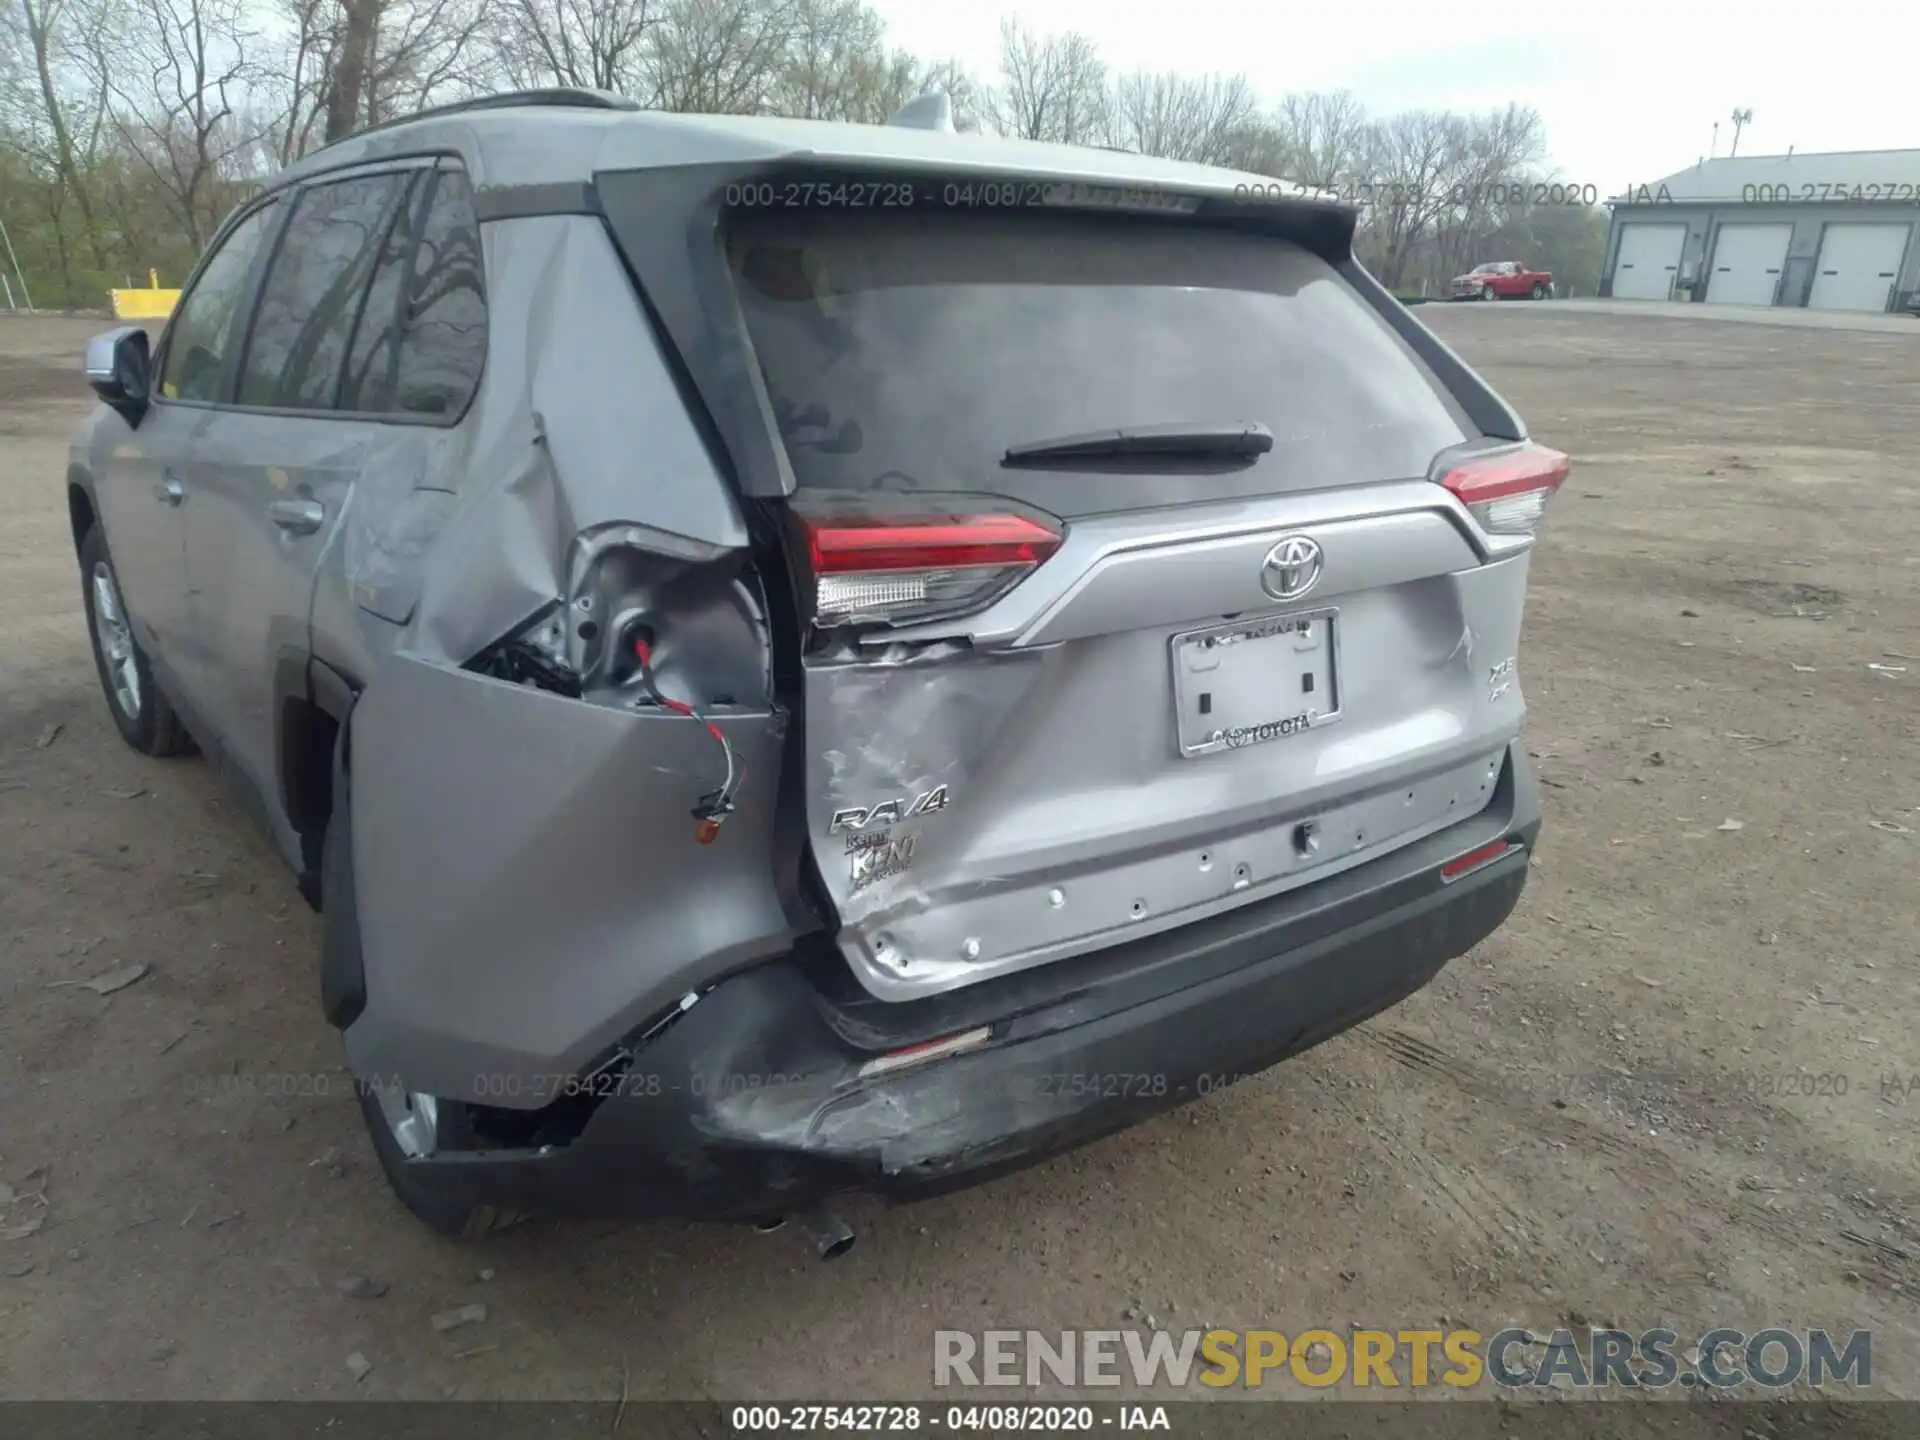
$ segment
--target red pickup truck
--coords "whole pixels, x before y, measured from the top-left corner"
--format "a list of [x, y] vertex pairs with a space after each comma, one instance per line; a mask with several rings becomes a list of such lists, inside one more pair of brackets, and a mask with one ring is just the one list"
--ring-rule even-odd
[[1550, 272], [1530, 270], [1516, 261], [1482, 263], [1468, 273], [1451, 280], [1451, 299], [1492, 300], [1523, 297], [1535, 300], [1550, 299], [1553, 295], [1553, 280]]

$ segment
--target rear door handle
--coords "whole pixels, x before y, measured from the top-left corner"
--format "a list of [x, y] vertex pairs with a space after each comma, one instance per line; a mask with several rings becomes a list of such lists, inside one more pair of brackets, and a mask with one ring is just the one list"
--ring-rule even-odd
[[164, 483], [156, 491], [156, 498], [168, 506], [177, 507], [183, 502], [186, 492], [183, 483], [175, 476], [169, 474], [164, 477]]
[[325, 521], [325, 508], [320, 502], [308, 499], [273, 501], [269, 507], [269, 515], [275, 525], [292, 534], [309, 534], [319, 529]]

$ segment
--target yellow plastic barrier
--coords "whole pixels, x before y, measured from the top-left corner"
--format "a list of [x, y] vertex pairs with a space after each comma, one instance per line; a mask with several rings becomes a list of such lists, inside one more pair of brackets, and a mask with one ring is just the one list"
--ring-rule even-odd
[[116, 289], [109, 290], [114, 317], [121, 319], [163, 319], [168, 317], [178, 302], [180, 294], [179, 289], [163, 289], [158, 286], [157, 271], [150, 270], [148, 288]]

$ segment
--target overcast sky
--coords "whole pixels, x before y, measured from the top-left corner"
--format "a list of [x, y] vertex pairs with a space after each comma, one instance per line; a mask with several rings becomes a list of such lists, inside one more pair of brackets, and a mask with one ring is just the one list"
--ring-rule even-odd
[[[975, 0], [872, 0], [896, 42], [926, 57], [955, 56], [984, 78], [996, 70], [1000, 17], [1014, 13], [1037, 32], [1081, 31], [1094, 39], [1111, 68], [1246, 72], [1269, 101], [1289, 90], [1351, 88], [1373, 109], [1432, 108], [1480, 109], [1518, 100], [1542, 112], [1560, 178], [1608, 193], [1685, 168], [1707, 152], [1720, 121], [1718, 155], [1728, 154], [1735, 106], [1754, 110], [1740, 143], [1740, 154], [1920, 147], [1920, 107], [1908, 93], [1920, 30], [1920, 13], [1907, 4], [1854, 0], [1776, 7], [1720, 0], [1657, 4], [1642, 0], [1576, 5], [1559, 0], [1445, 5], [1398, 0], [1347, 0], [1302, 4], [1278, 0], [1174, 0], [1166, 5], [1117, 0], [1027, 0], [1008, 10]], [[1920, 156], [1911, 173], [1885, 177], [1893, 183], [1920, 183]]]

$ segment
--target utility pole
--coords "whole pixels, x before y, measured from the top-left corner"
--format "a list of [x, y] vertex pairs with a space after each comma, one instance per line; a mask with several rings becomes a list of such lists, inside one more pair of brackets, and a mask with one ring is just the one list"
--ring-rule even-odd
[[1731, 119], [1735, 128], [1729, 157], [1736, 156], [1741, 130], [1753, 120], [1753, 112], [1751, 108], [1736, 108], [1732, 113]]

